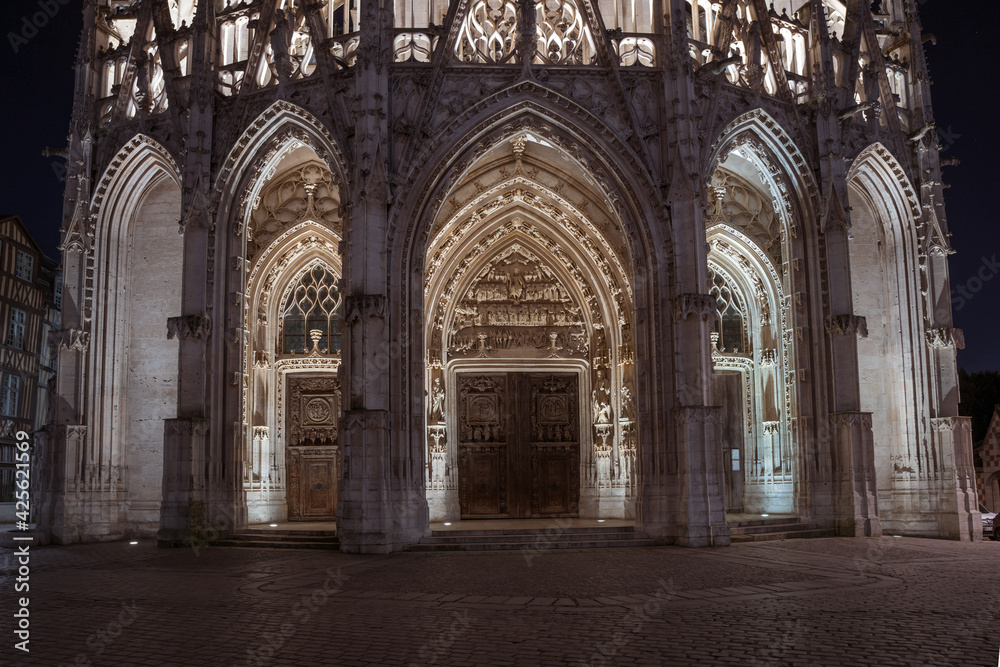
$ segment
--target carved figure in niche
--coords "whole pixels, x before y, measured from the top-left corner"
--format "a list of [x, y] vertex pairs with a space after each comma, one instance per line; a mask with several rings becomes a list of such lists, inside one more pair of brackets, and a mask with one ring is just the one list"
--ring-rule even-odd
[[627, 420], [634, 420], [634, 401], [631, 389], [629, 385], [623, 385], [621, 392], [621, 418]]
[[433, 422], [440, 423], [444, 422], [444, 409], [445, 393], [444, 389], [441, 385], [441, 378], [435, 378], [431, 393], [431, 418]]
[[595, 387], [592, 393], [595, 423], [600, 424], [609, 424], [612, 420], [611, 398], [610, 391], [601, 368], [597, 368], [595, 372], [596, 376], [595, 381]]
[[612, 417], [612, 407], [607, 403], [599, 400], [596, 389], [593, 394], [595, 421], [599, 424], [607, 424], [611, 423]]

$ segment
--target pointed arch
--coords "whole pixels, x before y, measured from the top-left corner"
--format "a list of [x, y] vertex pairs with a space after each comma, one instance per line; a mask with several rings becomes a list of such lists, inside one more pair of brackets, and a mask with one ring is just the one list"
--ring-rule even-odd
[[[914, 520], [913, 509], [934, 502], [927, 495], [938, 464], [928, 444], [933, 438], [922, 415], [933, 414], [928, 349], [924, 334], [926, 301], [922, 291], [918, 231], [921, 209], [902, 168], [885, 147], [875, 144], [862, 151], [849, 170], [850, 233], [848, 239], [852, 299], [855, 312], [866, 318], [867, 336], [858, 341], [859, 389], [862, 411], [872, 413], [872, 429], [879, 508], [883, 529], [893, 532], [931, 531], [937, 528], [925, 519]], [[944, 264], [944, 251], [928, 259], [927, 274], [935, 275], [935, 258]]]
[[758, 108], [738, 116], [722, 129], [709, 150], [704, 179], [709, 180], [724, 160], [736, 150], [755, 160], [763, 175], [776, 189], [773, 193], [787, 214], [790, 222], [794, 220], [812, 220], [819, 211], [819, 189], [807, 159], [788, 132], [765, 110]]
[[92, 287], [84, 286], [84, 319], [91, 329], [92, 344], [87, 375], [91, 432], [86, 452], [81, 452], [90, 488], [113, 492], [129, 490], [130, 506], [124, 521], [141, 534], [155, 534], [159, 521], [165, 419], [177, 417], [178, 342], [167, 338], [167, 319], [181, 315], [180, 290], [170, 288], [182, 283], [183, 241], [179, 225], [181, 214], [181, 180], [176, 163], [167, 150], [150, 138], [139, 134], [120, 149], [103, 175], [91, 203], [96, 221], [93, 250], [86, 255], [87, 268], [93, 277]]
[[[661, 376], [648, 365], [640, 378], [633, 371], [647, 358], [667, 359], [670, 342], [652, 335], [651, 319], [669, 316], [655, 308], [672, 282], [672, 241], [659, 186], [652, 182], [643, 158], [620, 139], [610, 126], [569, 99], [534, 83], [523, 83], [490, 97], [449, 122], [412, 162], [433, 168], [406, 174], [405, 197], [390, 219], [393, 275], [405, 278], [391, 283], [403, 321], [411, 323], [402, 340], [402, 369], [409, 368], [407, 359], [426, 366], [423, 382], [411, 374], [399, 376], [404, 392], [399, 404], [416, 426], [425, 423], [424, 398], [445, 386], [446, 393], [456, 391], [456, 373], [489, 368], [529, 368], [531, 363], [577, 375], [581, 421], [579, 472], [581, 516], [633, 516], [636, 497], [636, 452], [640, 425], [665, 418], [661, 401], [647, 401]], [[434, 317], [448, 277], [461, 274], [449, 298], [468, 298], [476, 277], [490, 270], [492, 258], [523, 242], [527, 265], [548, 263], [532, 281], [568, 286], [583, 309], [594, 315], [592, 331], [571, 333], [551, 319], [558, 308], [543, 297], [546, 326], [535, 321], [542, 311], [489, 292], [509, 278], [506, 268], [493, 274], [482, 297], [491, 302], [478, 309], [481, 317], [501, 323], [518, 310], [517, 332], [497, 332], [498, 345], [483, 360], [474, 350], [460, 358], [440, 357], [432, 327], [453, 328], [448, 317]], [[442, 422], [411, 430], [406, 437], [428, 467], [428, 497], [432, 516], [458, 516], [457, 473], [444, 473], [458, 465], [455, 443], [445, 444]], [[523, 327], [535, 328], [536, 337], [528, 346], [501, 353], [503, 344], [518, 345]], [[493, 335], [466, 322], [461, 328], [480, 337]], [[639, 308], [652, 308], [656, 314], [642, 322], [636, 314]], [[645, 422], [635, 416], [648, 409], [659, 413]]]
[[900, 213], [907, 212], [915, 222], [922, 217], [922, 208], [915, 190], [902, 165], [887, 147], [880, 143], [875, 143], [862, 150], [852, 162], [848, 175], [848, 181], [862, 181], [878, 187], [872, 190], [882, 201], [883, 211], [888, 212], [893, 209]]
[[643, 157], [630, 145], [621, 140], [607, 118], [597, 117], [573, 100], [534, 82], [522, 82], [486, 97], [454, 117], [407, 162], [413, 166], [403, 179], [407, 185], [407, 199], [397, 210], [406, 212], [407, 227], [400, 226], [398, 214], [390, 223], [390, 238], [399, 238], [397, 249], [409, 247], [417, 236], [426, 232], [445, 204], [448, 194], [480, 156], [520, 133], [531, 130], [554, 144], [581, 172], [589, 175], [627, 226], [634, 255], [655, 263], [657, 255], [662, 259], [672, 245], [668, 225], [656, 224], [667, 219], [660, 186], [652, 180]]
[[[802, 309], [818, 274], [809, 258], [815, 256], [819, 230], [811, 228], [818, 209], [818, 188], [804, 155], [783, 127], [763, 109], [755, 109], [729, 122], [709, 150], [705, 180], [711, 184], [709, 202], [712, 208], [706, 232], [710, 244], [709, 263], [725, 271], [758, 306], [753, 326], [762, 349], [754, 349], [747, 359], [713, 351], [713, 366], [717, 372], [739, 372], [745, 375], [742, 397], [754, 417], [743, 434], [745, 487], [740, 488], [748, 512], [791, 513], [808, 506], [809, 499], [802, 496], [807, 434], [798, 427], [800, 409], [809, 399], [809, 392], [797, 379], [807, 369], [817, 372], [814, 354], [803, 340], [804, 329], [818, 326], [818, 314]], [[732, 198], [741, 187], [751, 190], [753, 201], [763, 207], [739, 225], [730, 220], [731, 207], [738, 208]], [[764, 211], [776, 219], [775, 228], [765, 235], [760, 224]]]
[[241, 347], [242, 359], [240, 364], [247, 379], [242, 383], [240, 400], [244, 461], [242, 490], [246, 495], [249, 522], [286, 521], [296, 502], [288, 503], [289, 492], [296, 496], [297, 472], [291, 469], [295, 462], [289, 460], [287, 423], [285, 417], [292, 408], [288, 391], [290, 376], [323, 373], [334, 386], [340, 386], [333, 377], [340, 364], [339, 350], [326, 349], [285, 351], [282, 346], [283, 309], [289, 295], [305, 274], [318, 266], [334, 278], [333, 290], [342, 273], [342, 262], [338, 247], [342, 237], [337, 232], [321, 222], [309, 219], [293, 225], [277, 236], [259, 253], [246, 277], [246, 298], [243, 302], [245, 345]]
[[144, 187], [153, 179], [164, 176], [171, 179], [179, 188], [181, 184], [180, 171], [176, 161], [169, 151], [155, 140], [145, 134], [137, 134], [118, 150], [103, 173], [94, 192], [91, 202], [92, 209], [98, 213], [99, 219], [105, 222], [98, 227], [107, 227], [108, 217], [99, 215], [103, 210], [114, 210], [120, 212], [127, 210], [134, 210], [137, 197], [141, 197]]
[[216, 178], [213, 194], [219, 203], [219, 221], [234, 224], [245, 219], [253, 199], [248, 188], [260, 188], [265, 177], [288, 151], [300, 146], [307, 146], [328, 166], [340, 185], [343, 199], [349, 182], [344, 153], [331, 131], [308, 110], [280, 99], [271, 105], [254, 120], [234, 143]]

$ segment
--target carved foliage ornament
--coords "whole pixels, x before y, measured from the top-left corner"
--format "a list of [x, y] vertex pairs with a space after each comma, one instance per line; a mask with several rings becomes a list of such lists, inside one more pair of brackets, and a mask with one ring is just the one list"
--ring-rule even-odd
[[926, 330], [926, 336], [928, 344], [933, 348], [939, 348], [954, 347], [958, 349], [965, 349], [965, 344], [964, 333], [962, 329], [954, 328], [935, 328]]

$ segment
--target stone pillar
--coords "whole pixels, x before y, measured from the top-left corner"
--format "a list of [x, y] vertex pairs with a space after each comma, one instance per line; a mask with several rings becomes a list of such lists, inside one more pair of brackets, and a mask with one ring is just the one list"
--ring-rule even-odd
[[178, 418], [164, 420], [164, 450], [163, 495], [158, 543], [162, 546], [183, 546], [201, 538], [207, 526], [205, 500], [206, 485], [205, 472], [205, 457], [206, 445], [209, 435], [209, 420], [201, 418]]
[[340, 430], [343, 455], [342, 481], [339, 488], [337, 528], [342, 552], [385, 553], [420, 539], [429, 524], [425, 493], [425, 468], [413, 461], [402, 420], [390, 411], [392, 392], [389, 381], [400, 358], [399, 342], [404, 321], [391, 322], [388, 292], [389, 275], [388, 214], [390, 205], [389, 180], [389, 75], [387, 64], [392, 58], [392, 4], [384, 0], [361, 4], [360, 42], [355, 73], [356, 86], [354, 163], [351, 173], [349, 212], [344, 225], [344, 272], [345, 314], [342, 376], [344, 417]]
[[874, 460], [874, 447], [871, 412], [841, 412], [830, 415], [831, 446], [835, 459], [833, 476], [836, 487], [836, 526], [839, 536], [881, 536], [882, 530], [878, 510], [878, 501]]
[[721, 407], [692, 406], [678, 408], [673, 411], [673, 439], [678, 453], [681, 475], [680, 483], [682, 491], [678, 499], [678, 505], [671, 531], [677, 544], [690, 547], [723, 546], [730, 544], [730, 535], [725, 512], [723, 463], [719, 447], [721, 416]]
[[[719, 445], [722, 408], [704, 405], [705, 399], [689, 384], [687, 393], [680, 397], [702, 403], [677, 407], [670, 411], [670, 437], [646, 444], [640, 453], [640, 492], [636, 512], [638, 526], [649, 535], [670, 539], [683, 546], [723, 546], [731, 543], [725, 513], [723, 460]], [[708, 322], [715, 309], [715, 300], [706, 294], [683, 294], [674, 299], [674, 317], [675, 357], [689, 357], [689, 365], [675, 369], [678, 384], [684, 385], [687, 378], [699, 372], [704, 373], [691, 381], [697, 388], [710, 371], [701, 368], [695, 344], [703, 342], [703, 356], [708, 357]]]
[[975, 541], [982, 541], [982, 524], [978, 506], [972, 450], [971, 417], [942, 417], [931, 419], [932, 451], [931, 461], [936, 463], [936, 468], [929, 477], [938, 480], [940, 485], [939, 501], [936, 508], [938, 537]]

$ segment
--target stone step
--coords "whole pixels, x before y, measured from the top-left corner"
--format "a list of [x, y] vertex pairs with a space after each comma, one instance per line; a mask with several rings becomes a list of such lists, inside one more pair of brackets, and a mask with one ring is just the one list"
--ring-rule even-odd
[[319, 541], [292, 541], [233, 539], [238, 536], [231, 536], [230, 538], [220, 539], [209, 542], [211, 546], [266, 549], [310, 549], [339, 550], [340, 546], [336, 539]]
[[548, 528], [512, 528], [465, 530], [432, 530], [432, 537], [475, 537], [503, 535], [508, 536], [528, 535], [532, 536], [543, 535], [595, 535], [625, 533], [636, 534], [634, 526], [629, 525], [625, 526], [600, 526], [560, 528], [556, 527]]
[[836, 530], [832, 528], [811, 528], [806, 529], [744, 534], [731, 534], [731, 542], [736, 543], [755, 542], [788, 539], [796, 539], [836, 537]]
[[551, 533], [542, 531], [537, 533], [520, 533], [510, 534], [498, 531], [494, 534], [462, 535], [452, 535], [442, 531], [433, 533], [431, 537], [423, 537], [420, 542], [424, 544], [452, 544], [486, 542], [532, 543], [543, 542], [579, 542], [617, 540], [627, 540], [642, 536], [632, 531], [619, 531], [595, 533]]
[[256, 529], [245, 529], [240, 531], [239, 535], [258, 537], [276, 537], [299, 538], [320, 537], [325, 538], [338, 536], [336, 530], [310, 530], [284, 529], [280, 530]]
[[551, 541], [546, 539], [535, 541], [507, 541], [503, 539], [452, 543], [427, 543], [423, 542], [405, 547], [406, 551], [417, 552], [446, 551], [479, 551], [502, 550], [527, 550], [533, 552], [540, 552], [552, 549], [613, 548], [655, 546], [657, 541], [649, 538], [634, 536], [627, 539], [606, 539], [602, 537], [596, 537], [592, 540], [572, 541]]
[[753, 519], [745, 519], [728, 522], [731, 527], [748, 527], [763, 526], [780, 525], [792, 523], [801, 523], [801, 517], [797, 516], [790, 516], [785, 515], [776, 517], [764, 517]]
[[786, 532], [800, 530], [807, 530], [815, 528], [815, 524], [805, 522], [789, 521], [791, 522], [762, 525], [740, 526], [741, 525], [730, 526], [730, 531], [731, 535], [735, 535], [758, 534], [772, 532]]
[[282, 531], [255, 529], [248, 529], [211, 542], [210, 545], [217, 546], [270, 549], [284, 548], [309, 549], [322, 549], [339, 550], [339, 541], [335, 531], [280, 530]]

